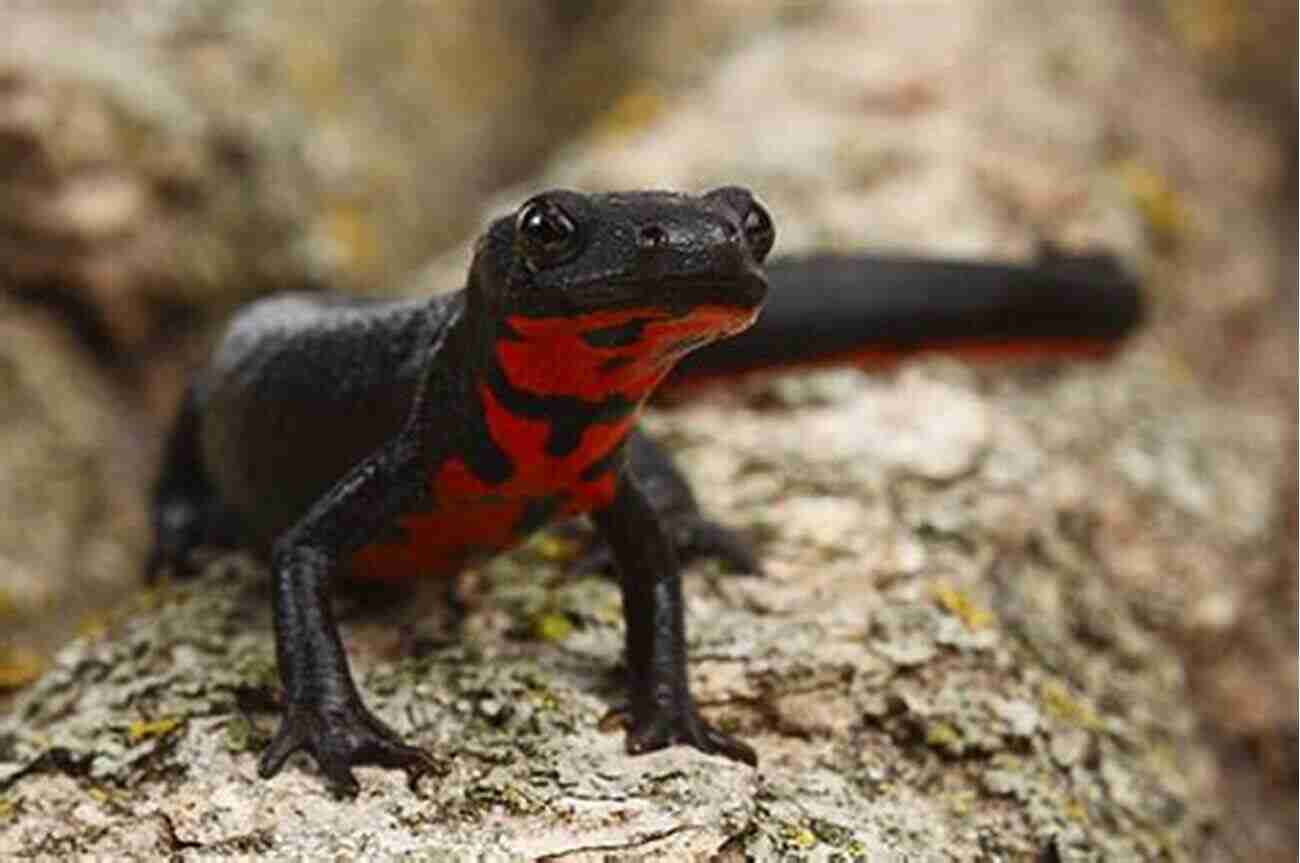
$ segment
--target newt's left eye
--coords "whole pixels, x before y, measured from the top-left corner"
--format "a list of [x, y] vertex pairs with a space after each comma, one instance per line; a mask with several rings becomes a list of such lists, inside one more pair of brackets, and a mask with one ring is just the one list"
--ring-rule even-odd
[[542, 269], [563, 263], [575, 254], [579, 247], [579, 232], [575, 222], [560, 205], [544, 196], [540, 196], [523, 204], [516, 215], [515, 232], [517, 247], [532, 270]]

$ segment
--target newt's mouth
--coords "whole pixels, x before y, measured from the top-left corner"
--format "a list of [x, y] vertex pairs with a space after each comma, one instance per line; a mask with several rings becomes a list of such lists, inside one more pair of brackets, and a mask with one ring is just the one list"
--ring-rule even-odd
[[756, 268], [737, 275], [710, 278], [699, 276], [669, 276], [648, 280], [635, 279], [607, 281], [599, 287], [588, 289], [593, 309], [604, 305], [601, 295], [607, 292], [622, 297], [606, 306], [609, 311], [624, 309], [658, 310], [674, 318], [696, 317], [699, 312], [707, 319], [717, 319], [720, 310], [731, 309], [733, 314], [749, 313], [744, 326], [748, 325], [767, 296], [768, 284], [761, 271]]
[[684, 347], [688, 350], [715, 339], [732, 335], [748, 327], [757, 318], [758, 306], [710, 305], [681, 310], [650, 308], [636, 308], [584, 315], [578, 330], [581, 340], [590, 347], [600, 349], [641, 348], [648, 351], [670, 344], [691, 342]]

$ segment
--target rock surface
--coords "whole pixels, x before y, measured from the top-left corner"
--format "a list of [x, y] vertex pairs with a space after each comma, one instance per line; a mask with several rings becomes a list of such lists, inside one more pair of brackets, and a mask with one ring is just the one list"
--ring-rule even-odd
[[[943, 363], [924, 365], [886, 383], [854, 376], [820, 409], [757, 410], [738, 404], [703, 404], [656, 417], [653, 425], [675, 441], [713, 508], [769, 536], [765, 580], [698, 570], [689, 579], [692, 677], [712, 717], [751, 740], [761, 753], [759, 771], [678, 749], [635, 759], [623, 754], [621, 734], [600, 731], [600, 719], [620, 697], [610, 670], [622, 642], [617, 589], [600, 578], [568, 579], [541, 541], [474, 574], [466, 590], [471, 612], [458, 634], [442, 631], [414, 658], [395, 633], [419, 620], [410, 613], [357, 616], [346, 631], [362, 685], [382, 717], [433, 753], [439, 769], [411, 792], [398, 774], [363, 769], [359, 801], [333, 802], [310, 765], [301, 761], [271, 783], [254, 780], [255, 753], [275, 726], [268, 707], [276, 689], [263, 583], [256, 568], [219, 560], [201, 583], [154, 596], [104, 639], [78, 642], [22, 700], [0, 737], [10, 827], [0, 831], [0, 856], [45, 853], [226, 855], [257, 852], [269, 859], [438, 852], [503, 859], [602, 859], [603, 853], [673, 861], [722, 856], [950, 860], [1054, 854], [1061, 860], [1205, 859], [1215, 770], [1210, 752], [1200, 743], [1180, 664], [1131, 590], [1114, 547], [1156, 553], [1153, 533], [1135, 527], [1128, 508], [1140, 497], [1156, 518], [1201, 525], [1166, 479], [1136, 490], [1124, 466], [1153, 441], [1122, 433], [1136, 400], [1194, 401], [1178, 388], [1151, 390], [1137, 361], [1107, 370], [1079, 370], [1030, 384], [1006, 382], [983, 394], [977, 377]], [[987, 429], [978, 447], [964, 443], [969, 430], [932, 431], [935, 445], [958, 451], [942, 477], [887, 450], [786, 447], [845, 422], [868, 438], [895, 430], [899, 396], [983, 412]], [[1155, 426], [1155, 474], [1175, 477], [1180, 456]]]

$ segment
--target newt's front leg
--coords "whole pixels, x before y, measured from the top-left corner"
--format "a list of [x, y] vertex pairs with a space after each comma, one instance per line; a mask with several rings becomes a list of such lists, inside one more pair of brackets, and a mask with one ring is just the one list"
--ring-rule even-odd
[[412, 505], [409, 476], [418, 471], [399, 439], [363, 460], [276, 543], [272, 556], [273, 608], [278, 666], [284, 691], [285, 714], [276, 735], [260, 759], [259, 774], [267, 778], [277, 773], [290, 754], [302, 749], [311, 753], [337, 793], [352, 797], [359, 788], [350, 768], [364, 764], [405, 769], [412, 778], [428, 768], [431, 760], [422, 750], [408, 745], [365, 707], [354, 684], [329, 601], [329, 586], [341, 562], [383, 524]]
[[687, 682], [684, 613], [679, 564], [674, 550], [648, 500], [630, 473], [624, 470], [614, 501], [592, 517], [613, 553], [621, 578], [626, 634], [630, 720], [626, 746], [630, 753], [647, 752], [680, 743], [756, 766], [758, 757], [752, 747], [711, 727], [700, 716]]

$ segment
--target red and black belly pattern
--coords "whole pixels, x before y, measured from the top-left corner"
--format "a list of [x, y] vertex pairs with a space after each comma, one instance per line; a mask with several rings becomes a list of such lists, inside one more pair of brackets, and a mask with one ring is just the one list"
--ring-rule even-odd
[[507, 548], [555, 517], [589, 512], [609, 504], [615, 493], [622, 445], [633, 427], [643, 403], [680, 357], [701, 345], [744, 328], [753, 320], [754, 310], [721, 306], [702, 306], [682, 313], [643, 308], [595, 312], [567, 317], [510, 317], [494, 343], [487, 374], [477, 387], [481, 439], [468, 442], [464, 453], [443, 460], [429, 475], [430, 509], [401, 517], [390, 533], [360, 549], [351, 560], [353, 577], [390, 580], [426, 575], [451, 575], [472, 560]]

